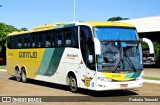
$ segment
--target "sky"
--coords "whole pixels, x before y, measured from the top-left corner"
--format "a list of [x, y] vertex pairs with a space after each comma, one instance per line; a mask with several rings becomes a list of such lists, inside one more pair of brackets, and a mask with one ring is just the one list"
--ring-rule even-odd
[[[24, 28], [32, 29], [33, 28], [40, 25], [53, 23], [56, 22], [73, 22], [74, 20], [74, 0], [0, 0], [0, 22], [7, 23], [5, 24], [11, 25], [19, 29]], [[75, 0], [76, 2], [76, 15], [75, 20], [78, 21], [105, 21], [112, 17], [120, 16], [120, 17], [133, 19], [138, 18], [156, 16], [160, 16], [160, 0]]]

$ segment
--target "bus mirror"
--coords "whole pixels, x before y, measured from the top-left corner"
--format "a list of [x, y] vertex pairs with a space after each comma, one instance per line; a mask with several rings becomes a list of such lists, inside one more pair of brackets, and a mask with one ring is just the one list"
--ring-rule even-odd
[[98, 54], [102, 54], [101, 53], [100, 41], [96, 38], [94, 38], [94, 44], [95, 50], [95, 54], [100, 55]]

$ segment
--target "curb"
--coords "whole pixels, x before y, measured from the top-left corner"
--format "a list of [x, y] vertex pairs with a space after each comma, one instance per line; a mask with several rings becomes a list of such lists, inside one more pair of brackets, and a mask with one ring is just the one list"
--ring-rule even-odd
[[144, 80], [144, 82], [153, 83], [160, 84], [160, 81], [154, 80]]
[[5, 69], [0, 69], [0, 71], [8, 71]]

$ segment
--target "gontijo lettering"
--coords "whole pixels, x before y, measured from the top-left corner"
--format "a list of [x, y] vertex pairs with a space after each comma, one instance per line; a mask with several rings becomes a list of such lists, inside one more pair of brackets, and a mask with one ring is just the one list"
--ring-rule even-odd
[[37, 58], [37, 52], [19, 52], [19, 58]]

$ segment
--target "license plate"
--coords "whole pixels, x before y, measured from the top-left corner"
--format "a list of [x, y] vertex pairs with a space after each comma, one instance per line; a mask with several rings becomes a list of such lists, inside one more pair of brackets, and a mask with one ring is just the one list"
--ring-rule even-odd
[[120, 84], [121, 89], [122, 88], [124, 88], [128, 87], [128, 84]]

